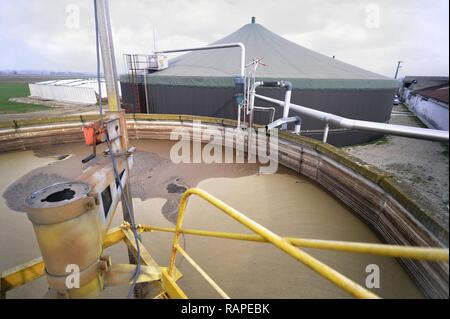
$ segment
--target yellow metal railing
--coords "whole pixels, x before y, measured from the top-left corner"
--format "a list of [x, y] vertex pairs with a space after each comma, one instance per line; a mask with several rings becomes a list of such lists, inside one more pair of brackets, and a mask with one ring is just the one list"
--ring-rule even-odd
[[[166, 228], [141, 225], [137, 226], [139, 233], [156, 231], [171, 232], [175, 233], [169, 267], [161, 267], [161, 280], [155, 283], [157, 291], [172, 298], [188, 298], [177, 284], [182, 275], [175, 266], [176, 254], [180, 253], [206, 280], [223, 298], [230, 298], [219, 286], [187, 253], [179, 244], [179, 238], [181, 234], [249, 241], [272, 244], [312, 269], [354, 296], [360, 298], [377, 298], [379, 297], [298, 248], [297, 247], [333, 250], [356, 253], [363, 253], [394, 257], [449, 262], [449, 250], [437, 248], [400, 246], [336, 241], [294, 238], [282, 238], [206, 192], [199, 189], [190, 189], [182, 195], [176, 228]], [[182, 228], [183, 221], [188, 199], [191, 195], [197, 195], [222, 211], [243, 225], [252, 230], [256, 234], [244, 234], [186, 229]], [[26, 284], [44, 275], [45, 266], [41, 257], [29, 262], [0, 273], [0, 299], [6, 298], [6, 293], [13, 289]], [[137, 247], [135, 246], [134, 235], [127, 222], [122, 225], [109, 231], [104, 243], [104, 248], [109, 247], [119, 242], [123, 241], [137, 257]], [[144, 265], [158, 266], [144, 246], [140, 242], [141, 260]]]
[[[140, 232], [153, 231], [174, 232], [172, 251], [167, 272], [170, 277], [175, 277], [175, 265], [177, 252], [184, 256], [189, 263], [201, 274], [222, 297], [230, 298], [179, 245], [180, 234], [186, 234], [220, 238], [260, 242], [270, 243], [277, 247], [355, 297], [360, 298], [379, 298], [378, 296], [300, 249], [298, 247], [325, 249], [357, 253], [363, 253], [394, 257], [421, 259], [435, 261], [449, 261], [449, 250], [437, 248], [396, 246], [392, 245], [348, 242], [323, 240], [292, 238], [284, 238], [279, 236], [203, 190], [197, 188], [193, 188], [186, 191], [181, 198], [177, 223], [175, 229], [169, 228], [153, 227], [145, 225], [138, 225]], [[242, 234], [184, 229], [182, 228], [185, 212], [189, 197], [195, 195], [205, 200], [252, 231], [257, 234]]]
[[[369, 254], [389, 257], [402, 258], [445, 262], [449, 260], [449, 253], [448, 249], [423, 247], [403, 246], [399, 246], [384, 244], [376, 244], [355, 242], [311, 239], [307, 239], [290, 237], [282, 237], [288, 242], [297, 247], [318, 249], [339, 251], [353, 253]], [[209, 231], [193, 229], [181, 229], [180, 234], [208, 237], [246, 241], [261, 243], [270, 243], [263, 237], [256, 234], [247, 234], [223, 232]], [[138, 227], [140, 232], [164, 232], [175, 233], [177, 229], [173, 228], [158, 227], [147, 225], [139, 225]]]

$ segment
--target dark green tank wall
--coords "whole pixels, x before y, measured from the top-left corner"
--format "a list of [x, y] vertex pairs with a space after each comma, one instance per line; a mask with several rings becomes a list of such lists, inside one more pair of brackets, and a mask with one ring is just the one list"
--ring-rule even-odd
[[[331, 113], [353, 119], [381, 122], [387, 122], [390, 118], [392, 104], [396, 89], [308, 89], [301, 90], [294, 89], [292, 93], [292, 103]], [[149, 113], [160, 114], [179, 114], [205, 116], [233, 119], [237, 119], [237, 108], [234, 99], [234, 88], [228, 87], [200, 87], [157, 85], [152, 84], [147, 86]], [[358, 131], [333, 130], [338, 128], [331, 127], [328, 143], [338, 146], [344, 146], [358, 144], [371, 141], [383, 135]], [[125, 82], [121, 82], [123, 102], [128, 113], [147, 113], [145, 92], [143, 84], [139, 84], [139, 105], [135, 100], [132, 91], [132, 84]], [[307, 130], [301, 134], [322, 140], [324, 124], [319, 121], [303, 117], [302, 131]], [[279, 89], [261, 88], [257, 93], [284, 101], [284, 90]], [[265, 112], [256, 112], [255, 122], [263, 125], [269, 123], [269, 114]], [[282, 117], [282, 108], [276, 106], [276, 119]], [[274, 106], [261, 101], [256, 100], [256, 106]], [[291, 111], [290, 115], [298, 115], [295, 111]]]

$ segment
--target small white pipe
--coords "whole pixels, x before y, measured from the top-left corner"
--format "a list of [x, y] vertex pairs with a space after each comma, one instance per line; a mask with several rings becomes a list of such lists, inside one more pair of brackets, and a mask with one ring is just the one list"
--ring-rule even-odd
[[[292, 84], [289, 82], [282, 82], [282, 85], [287, 88], [286, 89], [285, 98], [285, 102], [283, 112], [283, 119], [287, 119], [289, 116], [290, 104], [291, 100], [292, 88]], [[287, 130], [288, 126], [287, 124], [284, 124], [282, 127], [283, 130]]]
[[[290, 105], [292, 90], [292, 86], [291, 82], [285, 81], [280, 82], [276, 81], [278, 82], [255, 82], [255, 83], [252, 88], [251, 93], [251, 109], [255, 108], [254, 107], [254, 102], [256, 93], [256, 89], [260, 86], [277, 87], [282, 87], [286, 88], [285, 99], [284, 104], [283, 115], [282, 119], [287, 119], [289, 116]], [[286, 123], [282, 125], [282, 130], [287, 130], [288, 126], [288, 124]]]
[[327, 143], [328, 136], [329, 132], [329, 123], [326, 123], [324, 131], [323, 139], [323, 143]]
[[255, 98], [256, 94], [256, 90], [259, 86], [263, 85], [264, 82], [255, 82], [252, 87], [251, 89], [250, 96], [250, 110], [251, 112], [254, 108]]
[[285, 96], [285, 102], [283, 112], [283, 118], [285, 119], [289, 117], [290, 104], [291, 98], [291, 90], [287, 90]]

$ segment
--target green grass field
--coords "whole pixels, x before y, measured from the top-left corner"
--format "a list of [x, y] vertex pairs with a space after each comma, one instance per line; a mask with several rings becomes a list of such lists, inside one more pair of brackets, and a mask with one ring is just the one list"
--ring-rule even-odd
[[49, 107], [41, 105], [30, 104], [10, 102], [9, 99], [13, 97], [24, 97], [29, 96], [29, 91], [27, 83], [8, 83], [0, 82], [0, 114], [8, 114], [23, 113], [44, 110], [49, 109]]

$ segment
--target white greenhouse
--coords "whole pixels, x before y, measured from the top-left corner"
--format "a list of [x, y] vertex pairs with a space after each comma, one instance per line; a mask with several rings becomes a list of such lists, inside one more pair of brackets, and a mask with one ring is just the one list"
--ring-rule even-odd
[[[29, 84], [30, 96], [36, 98], [74, 103], [85, 104], [97, 104], [99, 95], [97, 79], [66, 79], [64, 80], [55, 80], [40, 82]], [[103, 79], [101, 83], [102, 97], [107, 98], [106, 86]], [[120, 93], [120, 84], [119, 86], [119, 95]]]

